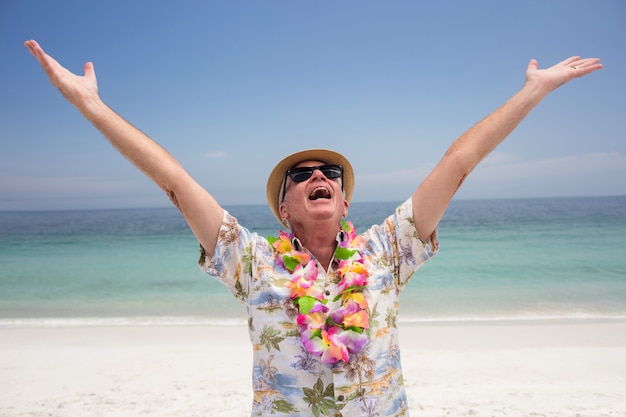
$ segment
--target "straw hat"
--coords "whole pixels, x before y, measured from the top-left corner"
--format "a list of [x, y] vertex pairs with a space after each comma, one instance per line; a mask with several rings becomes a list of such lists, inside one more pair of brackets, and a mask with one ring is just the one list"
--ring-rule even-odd
[[328, 164], [334, 164], [343, 166], [343, 185], [346, 201], [350, 202], [354, 188], [354, 174], [353, 169], [348, 159], [339, 153], [331, 150], [323, 149], [311, 149], [302, 151], [289, 155], [279, 162], [271, 172], [267, 181], [266, 194], [267, 200], [270, 208], [277, 219], [283, 226], [288, 227], [281, 218], [279, 209], [281, 202], [281, 194], [287, 170], [304, 161], [319, 161]]

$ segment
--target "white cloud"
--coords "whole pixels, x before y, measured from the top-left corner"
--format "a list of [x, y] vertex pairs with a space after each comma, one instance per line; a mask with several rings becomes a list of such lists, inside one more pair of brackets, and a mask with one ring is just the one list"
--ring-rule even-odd
[[[501, 152], [495, 152], [487, 158], [472, 172], [459, 191], [459, 196], [466, 198], [484, 198], [535, 197], [585, 195], [607, 195], [626, 194], [626, 156], [618, 152], [601, 152], [534, 160], [523, 160], [514, 155]], [[356, 189], [355, 200], [367, 201], [384, 200], [398, 200], [406, 198], [415, 190], [432, 169], [434, 165], [417, 169], [401, 169], [373, 174], [360, 175], [356, 179]]]
[[481, 162], [480, 166], [500, 165], [507, 163], [514, 162], [516, 159], [514, 155], [499, 151], [495, 150], [490, 154]]
[[508, 162], [480, 165], [468, 178], [461, 190], [460, 195], [470, 198], [572, 196], [626, 194], [626, 156], [618, 152], [601, 152], [525, 161], [518, 158], [511, 157]]
[[0, 193], [27, 194], [37, 193], [42, 194], [81, 194], [85, 192], [96, 194], [100, 192], [123, 191], [127, 191], [135, 188], [136, 184], [128, 181], [84, 176], [42, 177], [13, 177], [3, 176], [0, 180]]
[[222, 158], [226, 157], [226, 152], [222, 151], [212, 151], [205, 153], [205, 155], [208, 158]]
[[501, 163], [494, 163], [487, 165], [480, 165], [471, 176], [481, 179], [498, 182], [508, 179], [520, 179], [541, 177], [547, 180], [554, 178], [582, 178], [591, 175], [615, 173], [626, 173], [626, 156], [616, 152], [593, 153], [578, 155], [572, 155], [553, 158], [529, 161], [520, 161], [513, 157], [509, 158], [510, 164], [505, 160]]
[[0, 176], [0, 210], [60, 209], [110, 208], [163, 206], [168, 203], [167, 199], [159, 188], [153, 185], [149, 179], [140, 177], [126, 180], [119, 179], [81, 176], [43, 177], [32, 177]]
[[[619, 152], [599, 152], [545, 159], [525, 160], [517, 156], [503, 153], [494, 153], [470, 175], [458, 192], [458, 198], [507, 198], [611, 195], [626, 195], [626, 155]], [[0, 177], [0, 210], [40, 208], [81, 208], [102, 207], [161, 206], [170, 204], [162, 191], [147, 178], [139, 174], [132, 178], [114, 178], [90, 176], [29, 176], [7, 175], [3, 173]], [[366, 174], [357, 174], [354, 201], [400, 201], [409, 197], [433, 168], [434, 163], [413, 169], [398, 169]], [[248, 180], [238, 182], [231, 179], [226, 183], [212, 184], [210, 190], [222, 204], [247, 204], [263, 202], [264, 179], [256, 181]]]

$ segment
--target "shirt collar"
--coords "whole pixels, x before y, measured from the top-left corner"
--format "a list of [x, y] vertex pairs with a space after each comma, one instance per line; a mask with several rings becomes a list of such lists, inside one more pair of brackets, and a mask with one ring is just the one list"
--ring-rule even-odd
[[[301, 242], [298, 238], [294, 236], [291, 240], [291, 244], [292, 243], [295, 250], [300, 251], [304, 248]], [[343, 230], [341, 230], [337, 233], [336, 238], [337, 245], [343, 242], [348, 238], [346, 234]]]

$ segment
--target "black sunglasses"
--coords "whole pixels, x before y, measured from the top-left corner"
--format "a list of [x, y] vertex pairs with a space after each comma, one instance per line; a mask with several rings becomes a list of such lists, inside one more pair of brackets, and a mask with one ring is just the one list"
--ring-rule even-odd
[[282, 198], [284, 198], [286, 191], [287, 175], [293, 182], [299, 183], [308, 180], [313, 174], [315, 170], [320, 170], [326, 178], [331, 179], [342, 178], [341, 185], [343, 191], [343, 168], [341, 165], [331, 164], [325, 164], [325, 165], [309, 167], [300, 167], [292, 168], [286, 171], [285, 180], [283, 184]]

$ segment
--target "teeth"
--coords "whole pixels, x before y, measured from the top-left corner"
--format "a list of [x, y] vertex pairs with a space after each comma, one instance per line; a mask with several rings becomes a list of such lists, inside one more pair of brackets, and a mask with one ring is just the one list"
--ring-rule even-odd
[[330, 199], [330, 192], [327, 188], [323, 187], [316, 187], [311, 193], [309, 197], [309, 199], [314, 200], [322, 198]]

